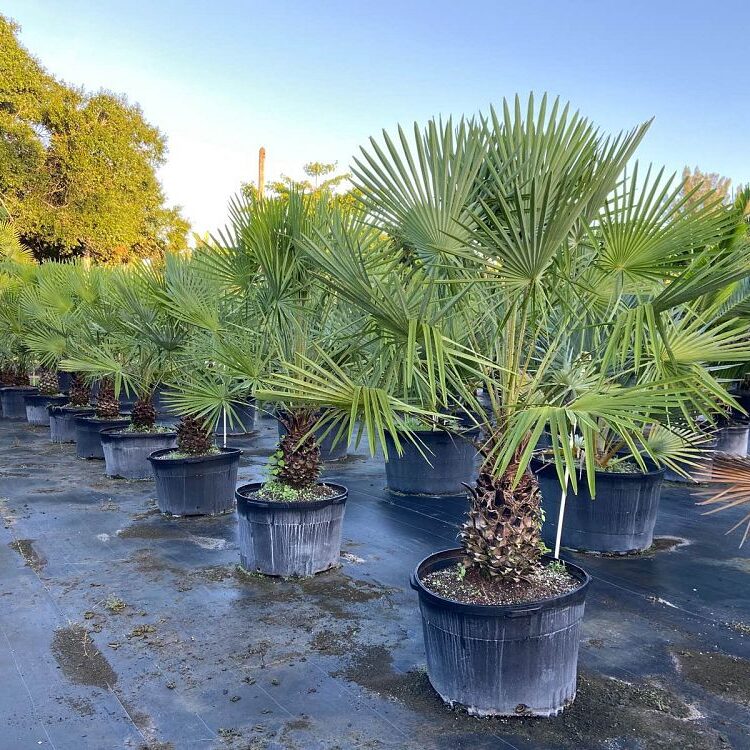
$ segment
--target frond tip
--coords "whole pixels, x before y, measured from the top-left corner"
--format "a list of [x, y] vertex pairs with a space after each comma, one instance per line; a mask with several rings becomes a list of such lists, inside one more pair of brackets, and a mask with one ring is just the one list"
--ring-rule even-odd
[[[750, 505], [750, 457], [736, 457], [722, 454], [718, 454], [714, 459], [712, 469], [701, 476], [695, 477], [700, 481], [707, 481], [711, 486], [699, 493], [706, 498], [696, 504], [703, 506], [715, 506], [703, 514], [706, 515]], [[745, 524], [745, 530], [739, 546], [742, 546], [750, 534], [750, 511], [727, 531], [727, 535]]]

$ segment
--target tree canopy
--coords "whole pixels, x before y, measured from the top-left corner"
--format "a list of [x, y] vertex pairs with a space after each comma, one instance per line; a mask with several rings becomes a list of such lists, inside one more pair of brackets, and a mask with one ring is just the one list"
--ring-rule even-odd
[[155, 170], [165, 161], [166, 143], [163, 133], [146, 121], [139, 106], [108, 90], [90, 93], [54, 78], [18, 41], [19, 26], [0, 14], [0, 204], [37, 258], [61, 258], [87, 255], [98, 261], [116, 262], [184, 248], [189, 225], [177, 207], [168, 207]]

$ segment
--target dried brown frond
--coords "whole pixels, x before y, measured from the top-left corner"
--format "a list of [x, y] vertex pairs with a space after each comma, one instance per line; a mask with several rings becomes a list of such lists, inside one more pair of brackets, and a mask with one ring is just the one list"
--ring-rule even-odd
[[[705, 498], [696, 504], [703, 506], [716, 506], [703, 514], [708, 515], [750, 504], [750, 457], [738, 457], [721, 454], [716, 454], [711, 469], [696, 477], [697, 481], [706, 482], [711, 486], [699, 491], [699, 495]], [[728, 530], [727, 534], [731, 533], [744, 524], [745, 530], [739, 546], [742, 546], [750, 534], [750, 511]]]

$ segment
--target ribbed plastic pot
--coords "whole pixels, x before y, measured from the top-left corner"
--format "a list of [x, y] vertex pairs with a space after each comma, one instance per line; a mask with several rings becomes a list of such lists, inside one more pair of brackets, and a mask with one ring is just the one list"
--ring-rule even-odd
[[[346, 441], [345, 436], [334, 445], [334, 441], [338, 428], [334, 426], [322, 439], [320, 435], [325, 432], [327, 428], [321, 428], [315, 431], [316, 436], [320, 448], [321, 460], [325, 462], [330, 462], [340, 460], [347, 456], [348, 448]], [[286, 434], [286, 429], [281, 421], [277, 421], [279, 440]]]
[[85, 407], [75, 407], [67, 408], [64, 406], [50, 405], [47, 407], [50, 427], [50, 440], [54, 443], [72, 443], [76, 442], [76, 427], [74, 419], [78, 416], [89, 416], [94, 414], [94, 409]]
[[252, 499], [246, 496], [260, 489], [263, 483], [253, 483], [239, 487], [236, 492], [239, 528], [240, 565], [246, 570], [273, 576], [293, 577], [308, 577], [339, 565], [343, 521], [348, 490], [341, 485], [327, 484], [338, 492], [334, 497], [308, 502], [281, 502]]
[[166, 456], [174, 449], [164, 449], [153, 452], [148, 459], [152, 467], [156, 482], [157, 503], [160, 511], [173, 515], [213, 515], [231, 511], [234, 506], [236, 481], [241, 451], [233, 448], [221, 448], [219, 453], [205, 456], [178, 458], [170, 458]]
[[[646, 550], [652, 545], [654, 528], [657, 516], [664, 469], [655, 467], [647, 473], [596, 472], [596, 497], [592, 501], [585, 471], [578, 475], [578, 494], [573, 493], [569, 485], [566, 501], [561, 541], [562, 546], [573, 549], [593, 552], [624, 553]], [[542, 494], [545, 517], [541, 533], [546, 545], [553, 547], [556, 537], [561, 497], [561, 487], [554, 465], [533, 459], [531, 466], [538, 478]]]
[[462, 483], [471, 483], [475, 475], [476, 450], [470, 439], [478, 435], [477, 431], [467, 431], [464, 438], [441, 431], [418, 431], [416, 435], [426, 456], [422, 455], [416, 445], [406, 438], [401, 440], [403, 452], [399, 457], [392, 437], [386, 432], [386, 441], [389, 457], [385, 465], [388, 489], [392, 492], [406, 495], [449, 496], [466, 495], [466, 489]]
[[[254, 429], [256, 414], [256, 406], [254, 400], [250, 400], [247, 404], [236, 404], [232, 406], [239, 421], [235, 420], [234, 426], [230, 425], [228, 416], [226, 421], [227, 435], [242, 435], [252, 432]], [[223, 417], [220, 416], [214, 431], [217, 436], [223, 435], [223, 428], [224, 424]]]
[[31, 424], [38, 425], [49, 426], [50, 422], [48, 407], [50, 405], [60, 406], [68, 402], [68, 396], [64, 395], [25, 394], [25, 408], [27, 421]]
[[105, 472], [107, 476], [135, 480], [153, 479], [153, 474], [151, 464], [148, 459], [154, 451], [175, 448], [177, 436], [176, 432], [126, 432], [119, 428], [109, 428], [101, 431], [101, 440], [105, 463]]
[[90, 459], [103, 459], [104, 455], [101, 440], [101, 431], [110, 428], [122, 428], [130, 423], [129, 415], [122, 415], [116, 419], [100, 419], [92, 415], [83, 415], [74, 417], [74, 421], [76, 429], [76, 454], [79, 458]]
[[750, 432], [750, 423], [744, 422], [738, 422], [725, 425], [718, 430], [716, 451], [739, 457], [744, 457], [748, 455], [748, 439]]
[[38, 393], [38, 389], [28, 386], [25, 387], [9, 387], [3, 388], [0, 392], [0, 401], [2, 404], [2, 410], [3, 418], [11, 420], [26, 420], [27, 416], [26, 413], [25, 396]]
[[580, 586], [569, 593], [536, 602], [501, 606], [457, 603], [437, 595], [426, 588], [421, 581], [428, 574], [457, 564], [465, 555], [461, 549], [450, 549], [431, 555], [418, 564], [411, 578], [411, 586], [417, 591], [422, 618], [428, 677], [435, 690], [447, 704], [464, 706], [470, 714], [481, 716], [555, 716], [575, 698], [578, 654], [586, 592], [590, 582], [588, 574], [577, 566], [566, 563], [567, 571], [580, 582]]

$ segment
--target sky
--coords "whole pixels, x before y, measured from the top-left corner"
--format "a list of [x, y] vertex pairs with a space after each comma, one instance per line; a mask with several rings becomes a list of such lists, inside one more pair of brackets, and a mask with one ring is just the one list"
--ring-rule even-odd
[[688, 165], [729, 176], [735, 184], [750, 182], [750, 152], [747, 135], [750, 118], [746, 55], [750, 13], [748, 0], [725, 0], [718, 5], [690, 0], [547, 0], [453, 0], [359, 0], [213, 0], [3, 0], [1, 12], [22, 24], [21, 41], [55, 76], [92, 90], [103, 88], [127, 95], [168, 138], [169, 155], [160, 176], [170, 203], [179, 204], [197, 232], [213, 231], [225, 224], [227, 202], [243, 181], [257, 179], [257, 149], [266, 147], [266, 177], [303, 177], [302, 165], [310, 161], [337, 162], [342, 172], [370, 136], [437, 115], [472, 115], [519, 93], [560, 95], [606, 131], [618, 132], [654, 116], [654, 122], [637, 156], [676, 172]]

